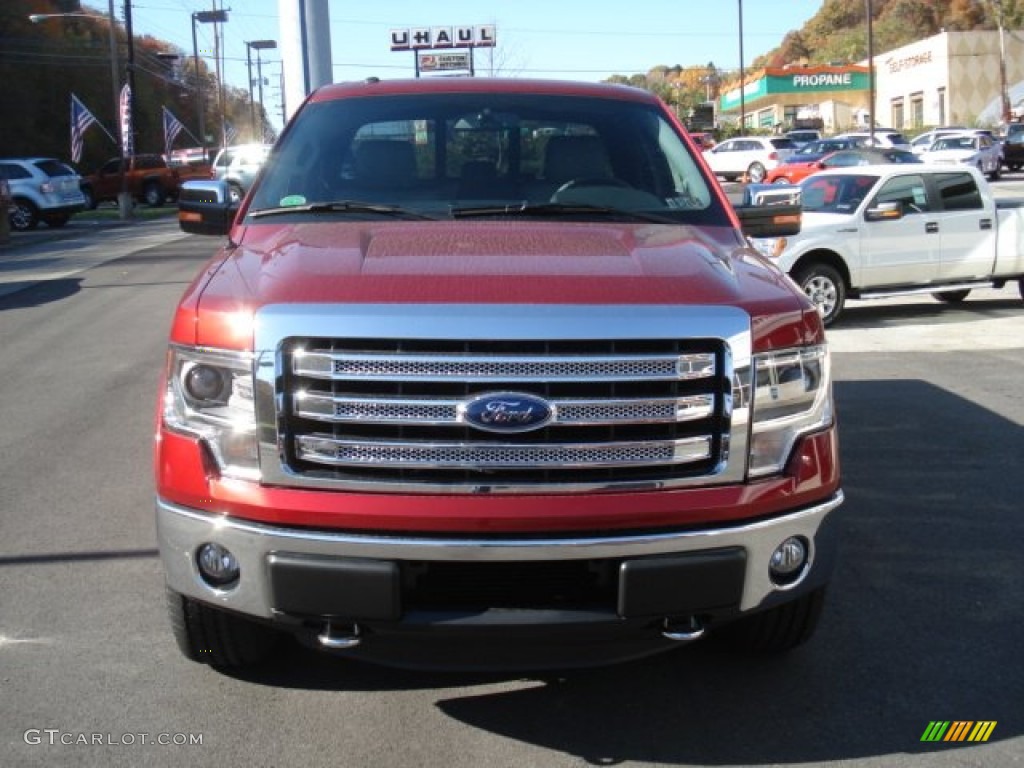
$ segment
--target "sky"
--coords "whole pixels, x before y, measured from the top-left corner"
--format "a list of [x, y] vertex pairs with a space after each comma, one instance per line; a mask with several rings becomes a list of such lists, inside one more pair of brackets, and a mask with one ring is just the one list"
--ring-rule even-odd
[[[515, 0], [496, 3], [463, 0], [429, 3], [419, 0], [329, 1], [333, 81], [360, 79], [371, 76], [391, 79], [414, 76], [413, 53], [390, 51], [390, 30], [418, 27], [495, 25], [497, 45], [493, 52], [495, 68], [501, 75], [598, 81], [613, 75], [643, 73], [658, 65], [697, 66], [713, 62], [719, 69], [739, 69], [739, 10], [742, 5], [744, 64], [777, 46], [787, 32], [798, 29], [821, 8], [824, 0], [610, 0]], [[218, 6], [228, 10], [229, 21], [223, 26], [225, 70], [224, 82], [233, 87], [246, 88], [246, 41], [279, 39], [279, 0], [216, 0]], [[148, 35], [171, 42], [192, 56], [191, 12], [211, 9], [215, 0], [132, 0], [134, 35]], [[281, 126], [280, 50], [262, 50], [265, 106], [277, 128]], [[197, 24], [197, 45], [201, 56], [213, 50], [213, 24]], [[475, 58], [477, 71], [488, 66], [487, 52], [479, 51]], [[85, 0], [84, 6], [104, 5], [96, 0]]]

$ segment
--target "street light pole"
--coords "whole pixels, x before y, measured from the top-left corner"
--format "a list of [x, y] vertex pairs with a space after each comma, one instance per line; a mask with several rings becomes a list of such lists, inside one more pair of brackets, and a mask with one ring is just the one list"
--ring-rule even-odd
[[247, 65], [248, 87], [248, 91], [250, 107], [250, 129], [252, 134], [255, 135], [256, 114], [255, 105], [253, 98], [253, 89], [251, 53], [251, 46], [249, 42], [246, 42], [247, 54]]
[[207, 144], [205, 130], [205, 108], [202, 83], [200, 76], [196, 26], [197, 21], [201, 23], [222, 22], [227, 21], [227, 11], [219, 10], [217, 11], [200, 11], [191, 13], [192, 31], [194, 72], [196, 81], [197, 116], [200, 142], [205, 156]]
[[742, 0], [738, 0], [739, 24], [739, 46], [740, 68], [740, 134], [742, 135], [745, 131], [745, 69], [744, 56], [743, 9]]
[[[247, 47], [247, 60], [249, 64], [250, 101], [252, 108], [252, 128], [255, 141], [263, 142], [263, 83], [260, 50], [277, 48], [277, 42], [273, 40], [257, 40], [244, 43]], [[256, 122], [257, 124], [255, 103], [252, 94], [251, 58], [250, 52], [254, 48], [257, 53], [257, 76], [259, 92], [259, 113], [260, 117], [259, 136], [257, 137]]]
[[[874, 136], [876, 120], [875, 113], [875, 104], [876, 100], [875, 85], [873, 22], [873, 15], [872, 0], [865, 0], [866, 4], [867, 37], [869, 80], [869, 113], [868, 117], [869, 123], [868, 131], [870, 144], [874, 146]], [[903, 126], [894, 126], [897, 130], [901, 130]]]

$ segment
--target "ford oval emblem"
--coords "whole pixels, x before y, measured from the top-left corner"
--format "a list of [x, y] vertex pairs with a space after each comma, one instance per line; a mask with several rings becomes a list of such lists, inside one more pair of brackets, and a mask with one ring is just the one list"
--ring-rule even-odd
[[501, 392], [483, 394], [459, 405], [460, 420], [477, 429], [490, 432], [507, 433], [524, 432], [539, 429], [550, 423], [555, 418], [555, 407], [540, 397], [524, 393]]

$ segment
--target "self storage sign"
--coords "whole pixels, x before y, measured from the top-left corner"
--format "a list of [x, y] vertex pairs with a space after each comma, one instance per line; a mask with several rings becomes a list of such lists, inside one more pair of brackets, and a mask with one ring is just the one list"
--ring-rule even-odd
[[476, 26], [434, 27], [426, 28], [394, 29], [390, 30], [390, 46], [392, 51], [456, 48], [491, 47], [496, 45], [495, 29], [494, 25]]
[[459, 51], [459, 52], [419, 54], [419, 70], [425, 72], [461, 70], [470, 69], [470, 57], [469, 52]]

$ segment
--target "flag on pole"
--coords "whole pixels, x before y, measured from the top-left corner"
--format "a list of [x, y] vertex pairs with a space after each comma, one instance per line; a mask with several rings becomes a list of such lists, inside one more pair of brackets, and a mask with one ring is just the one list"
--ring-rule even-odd
[[122, 145], [122, 157], [128, 157], [134, 155], [134, 148], [131, 101], [131, 89], [127, 82], [121, 90], [120, 99], [120, 114]]
[[70, 120], [71, 132], [71, 158], [73, 163], [80, 163], [84, 142], [84, 135], [87, 129], [94, 124], [102, 126], [97, 119], [72, 92], [71, 97], [71, 116]]
[[184, 128], [183, 123], [179, 120], [164, 106], [162, 109], [165, 144], [165, 155], [170, 156], [173, 144], [177, 136]]
[[225, 142], [228, 146], [234, 144], [238, 137], [238, 129], [229, 121], [225, 121]]

